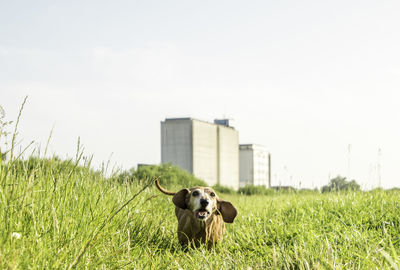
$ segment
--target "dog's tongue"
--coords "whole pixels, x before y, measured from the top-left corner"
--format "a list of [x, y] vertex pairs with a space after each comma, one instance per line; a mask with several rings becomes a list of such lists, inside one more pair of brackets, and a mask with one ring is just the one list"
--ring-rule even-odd
[[202, 218], [206, 216], [207, 215], [207, 211], [205, 210], [200, 210], [196, 211], [196, 218]]

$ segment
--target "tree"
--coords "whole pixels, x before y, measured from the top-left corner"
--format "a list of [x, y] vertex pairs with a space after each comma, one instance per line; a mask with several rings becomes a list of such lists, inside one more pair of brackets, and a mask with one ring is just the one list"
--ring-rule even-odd
[[136, 170], [132, 168], [131, 170], [122, 172], [118, 177], [117, 175], [117, 180], [122, 183], [127, 182], [132, 182], [139, 181], [147, 179], [153, 179], [157, 176], [161, 184], [167, 187], [174, 187], [179, 186], [183, 187], [202, 186], [208, 186], [203, 180], [197, 178], [190, 173], [178, 167], [168, 163], [169, 164], [153, 165], [149, 165], [139, 166]]
[[338, 175], [338, 176], [330, 180], [329, 184], [325, 186], [322, 187], [322, 193], [326, 192], [339, 191], [356, 191], [360, 190], [360, 188], [359, 184], [357, 184], [355, 180], [348, 181], [347, 182], [345, 177], [342, 177]]

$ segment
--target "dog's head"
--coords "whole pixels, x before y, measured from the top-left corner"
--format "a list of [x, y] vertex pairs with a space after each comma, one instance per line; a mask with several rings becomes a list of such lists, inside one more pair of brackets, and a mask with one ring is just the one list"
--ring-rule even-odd
[[195, 187], [188, 189], [183, 189], [176, 193], [173, 198], [173, 203], [178, 207], [184, 209], [188, 209], [193, 212], [196, 219], [201, 221], [205, 221], [213, 214], [219, 215], [220, 214], [222, 215], [224, 222], [233, 223], [234, 220], [237, 214], [237, 210], [230, 202], [219, 199], [216, 193], [212, 188], [206, 187]]

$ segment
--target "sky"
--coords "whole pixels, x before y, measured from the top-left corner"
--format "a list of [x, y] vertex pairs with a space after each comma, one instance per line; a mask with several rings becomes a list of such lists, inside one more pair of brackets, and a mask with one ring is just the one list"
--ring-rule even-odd
[[400, 151], [400, 69], [400, 1], [392, 1], [296, 1], [292, 0], [274, 1], [151, 1], [40, 1], [0, 1], [0, 103], [8, 120], [15, 120], [24, 97], [28, 96], [19, 125], [18, 144], [20, 148], [34, 140], [34, 147], [43, 150], [53, 128], [48, 154], [63, 157], [75, 157], [78, 137], [85, 149], [85, 155], [93, 157], [95, 167], [108, 160], [115, 168], [128, 169], [139, 163], [156, 164], [160, 162], [160, 121], [172, 117], [191, 117], [211, 122], [216, 118], [230, 118], [239, 135], [239, 142], [265, 145], [272, 155], [272, 184], [311, 188], [320, 187], [337, 175], [356, 180], [364, 189], [400, 187], [399, 155]]

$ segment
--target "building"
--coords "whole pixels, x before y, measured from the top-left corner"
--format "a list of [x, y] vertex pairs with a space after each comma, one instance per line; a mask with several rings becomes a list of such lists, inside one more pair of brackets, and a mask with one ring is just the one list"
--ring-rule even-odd
[[242, 187], [248, 184], [258, 186], [263, 185], [267, 187], [267, 188], [271, 187], [271, 183], [270, 162], [270, 155], [265, 147], [260, 145], [250, 144], [243, 144], [239, 146], [240, 166], [240, 186]]
[[198, 120], [191, 118], [168, 118], [161, 122], [161, 163], [171, 163], [180, 167], [206, 182], [210, 186], [217, 184], [239, 189], [239, 152], [238, 133], [233, 127], [229, 126], [229, 120], [217, 120], [213, 123]]

